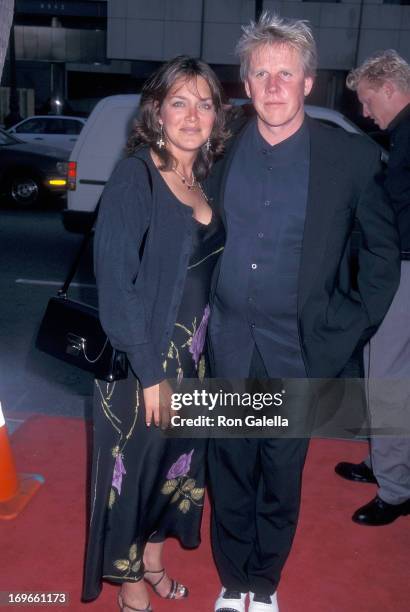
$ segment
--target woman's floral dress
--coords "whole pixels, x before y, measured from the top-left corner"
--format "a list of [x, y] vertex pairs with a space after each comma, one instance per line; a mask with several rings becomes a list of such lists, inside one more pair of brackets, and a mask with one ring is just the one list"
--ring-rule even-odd
[[[83, 597], [87, 600], [96, 598], [101, 590], [103, 578], [112, 582], [138, 581], [143, 573], [142, 557], [145, 543], [149, 541], [161, 541], [169, 536], [176, 536], [185, 547], [197, 547], [200, 542], [200, 527], [205, 491], [206, 439], [186, 439], [166, 438], [156, 426], [146, 427], [140, 386], [130, 373], [127, 380], [110, 383], [95, 380], [93, 470], [91, 486], [90, 519]], [[209, 310], [208, 302], [212, 272], [223, 246], [223, 230], [219, 219], [214, 213], [210, 225], [204, 225], [193, 219], [194, 237], [182, 300], [174, 330], [163, 364], [165, 377], [178, 379], [204, 377], [206, 368], [204, 346]]]

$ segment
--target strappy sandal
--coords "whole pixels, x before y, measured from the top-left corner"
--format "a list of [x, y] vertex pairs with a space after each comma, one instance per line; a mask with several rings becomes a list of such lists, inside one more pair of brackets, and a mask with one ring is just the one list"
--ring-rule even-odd
[[[144, 570], [144, 579], [153, 589], [156, 594], [160, 597], [166, 599], [182, 599], [188, 597], [189, 592], [187, 587], [170, 578], [171, 584], [170, 590], [167, 595], [163, 596], [158, 592], [157, 587], [166, 575], [165, 569], [163, 568], [159, 570]], [[146, 574], [161, 574], [160, 578], [155, 582], [146, 577]]]
[[140, 608], [136, 608], [127, 603], [126, 603], [121, 594], [120, 592], [118, 595], [118, 604], [120, 608], [121, 611], [128, 609], [133, 611], [134, 612], [153, 612], [153, 610], [151, 607], [150, 602], [146, 607], [142, 609]]

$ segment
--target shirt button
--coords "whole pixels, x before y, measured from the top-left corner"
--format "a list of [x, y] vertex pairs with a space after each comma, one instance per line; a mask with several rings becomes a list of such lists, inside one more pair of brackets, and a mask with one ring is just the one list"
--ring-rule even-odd
[[253, 323], [251, 323], [251, 328], [255, 328], [255, 324]]
[[253, 302], [253, 298], [250, 296], [246, 299], [248, 299], [248, 302]]
[[272, 171], [273, 169], [272, 165], [271, 167], [270, 165], [268, 168], [269, 171]]
[[251, 266], [252, 269], [255, 270], [256, 270], [258, 266], [257, 265], [256, 263], [253, 263]]
[[266, 207], [270, 206], [271, 202], [272, 201], [266, 200], [264, 203], [264, 204]]
[[263, 238], [264, 237], [264, 233], [263, 232], [259, 232], [258, 235], [259, 238]]

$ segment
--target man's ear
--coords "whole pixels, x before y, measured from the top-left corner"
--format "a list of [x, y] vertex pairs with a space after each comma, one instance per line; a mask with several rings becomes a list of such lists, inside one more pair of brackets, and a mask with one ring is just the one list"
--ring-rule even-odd
[[385, 81], [383, 85], [382, 86], [382, 90], [383, 92], [389, 100], [392, 97], [395, 92], [396, 89], [394, 84], [390, 81]]
[[248, 97], [251, 99], [251, 94], [248, 80], [245, 80], [244, 83], [245, 91]]
[[305, 97], [309, 95], [312, 89], [314, 81], [314, 78], [312, 77], [305, 77], [304, 82], [304, 93]]

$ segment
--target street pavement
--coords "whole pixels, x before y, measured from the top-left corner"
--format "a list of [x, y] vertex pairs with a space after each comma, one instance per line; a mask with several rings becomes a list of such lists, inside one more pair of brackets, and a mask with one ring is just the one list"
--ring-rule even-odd
[[[81, 236], [68, 233], [62, 225], [61, 210], [10, 210], [0, 209], [0, 399], [6, 416], [19, 422], [20, 418], [35, 413], [83, 417], [90, 416], [93, 383], [92, 376], [39, 351], [34, 347], [36, 334], [49, 298], [55, 294], [66, 275], [81, 241]], [[84, 257], [74, 282], [80, 285], [70, 290], [70, 297], [92, 304], [96, 303], [95, 281], [92, 271], [91, 247]]]

